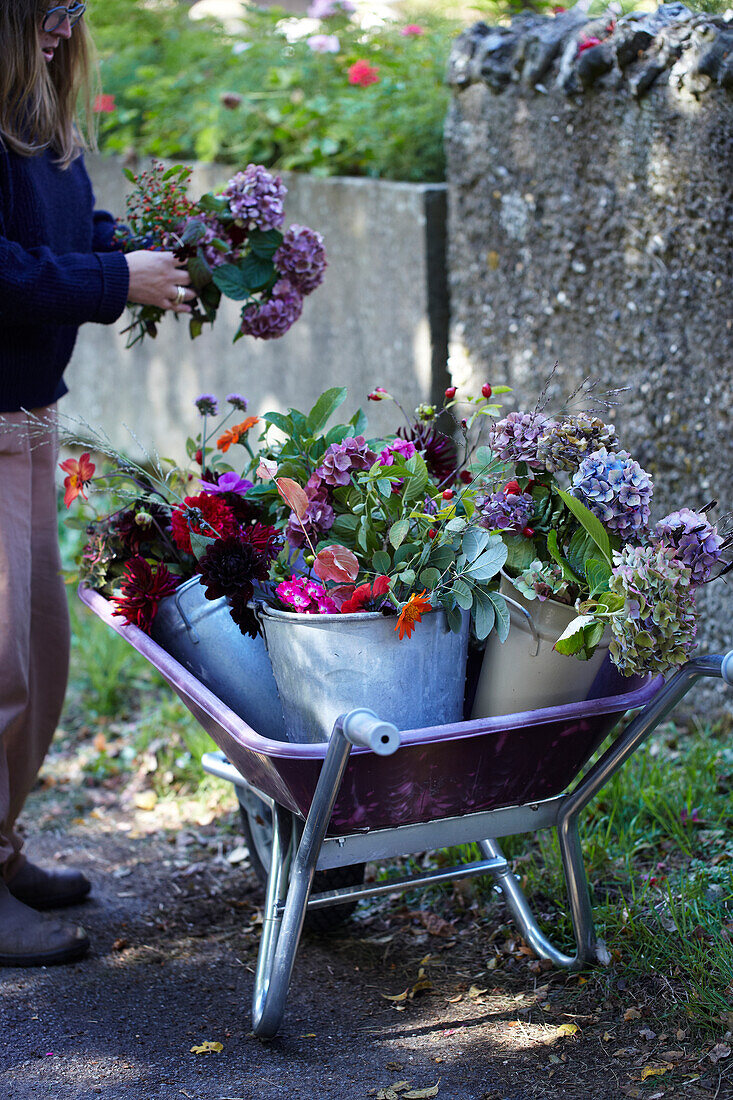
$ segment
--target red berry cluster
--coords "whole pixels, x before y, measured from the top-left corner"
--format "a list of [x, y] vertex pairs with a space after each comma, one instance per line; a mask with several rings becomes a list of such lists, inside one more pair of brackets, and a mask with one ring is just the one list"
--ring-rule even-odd
[[182, 168], [176, 173], [165, 178], [167, 171], [164, 165], [157, 163], [149, 170], [134, 177], [135, 191], [127, 200], [128, 223], [135, 236], [151, 238], [151, 246], [162, 243], [166, 235], [176, 230], [192, 213], [193, 205], [186, 196], [186, 189], [191, 172], [191, 168]]

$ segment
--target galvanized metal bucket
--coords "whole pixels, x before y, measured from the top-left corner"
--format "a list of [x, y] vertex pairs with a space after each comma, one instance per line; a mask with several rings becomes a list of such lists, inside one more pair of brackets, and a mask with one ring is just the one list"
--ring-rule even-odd
[[283, 611], [258, 603], [258, 609], [283, 708], [288, 740], [299, 743], [327, 741], [337, 716], [359, 707], [370, 707], [384, 720], [403, 730], [462, 721], [469, 620], [465, 613], [461, 633], [451, 633], [443, 611], [429, 612], [415, 628], [411, 638], [398, 639], [395, 617], [386, 617], [377, 612], [312, 615]]
[[256, 731], [266, 737], [277, 740], [287, 740], [282, 709], [269, 657], [262, 637], [251, 638], [243, 635], [231, 617], [226, 599], [208, 600], [197, 576], [179, 586], [173, 595], [161, 601], [151, 631], [153, 639]]
[[582, 701], [593, 697], [593, 684], [608, 656], [610, 637], [605, 635], [591, 659], [583, 662], [576, 657], [563, 655], [554, 650], [554, 643], [577, 614], [574, 608], [550, 599], [543, 601], [529, 601], [509, 582], [502, 577], [500, 592], [507, 600], [511, 623], [508, 637], [502, 645], [494, 631], [487, 640], [472, 713], [472, 718], [489, 717]]

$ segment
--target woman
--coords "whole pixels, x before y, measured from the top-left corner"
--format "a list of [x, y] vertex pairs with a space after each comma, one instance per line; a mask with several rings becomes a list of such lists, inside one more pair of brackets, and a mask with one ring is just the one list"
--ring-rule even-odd
[[57, 541], [55, 474], [58, 446], [51, 426], [42, 438], [31, 432], [26, 409], [52, 425], [56, 401], [67, 391], [62, 376], [72, 351], [79, 324], [90, 321], [109, 324], [119, 319], [127, 301], [190, 313], [190, 278], [171, 252], [134, 252], [125, 256], [111, 249], [114, 221], [108, 213], [93, 211], [93, 196], [81, 154], [82, 139], [73, 117], [80, 93], [90, 120], [90, 43], [84, 23], [84, 3], [53, 7], [53, 0], [2, 0], [0, 7], [0, 414], [3, 424], [0, 433], [0, 965], [41, 965], [78, 959], [89, 947], [84, 930], [42, 915], [37, 911], [80, 902], [90, 888], [82, 873], [64, 869], [46, 871], [25, 859], [14, 825], [46, 753], [58, 720], [66, 686], [69, 644], [69, 623]]

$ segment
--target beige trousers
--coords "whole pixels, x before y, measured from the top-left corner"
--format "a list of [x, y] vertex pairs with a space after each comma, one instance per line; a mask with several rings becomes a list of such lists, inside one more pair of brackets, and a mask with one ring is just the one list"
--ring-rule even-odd
[[[58, 543], [55, 479], [58, 447], [55, 428], [49, 427], [42, 435], [30, 434], [27, 413], [4, 413], [0, 430], [0, 873], [8, 881], [22, 862], [20, 838], [13, 828], [46, 754], [59, 719], [67, 682], [69, 650], [69, 617]], [[54, 415], [55, 406], [33, 411], [45, 419]]]

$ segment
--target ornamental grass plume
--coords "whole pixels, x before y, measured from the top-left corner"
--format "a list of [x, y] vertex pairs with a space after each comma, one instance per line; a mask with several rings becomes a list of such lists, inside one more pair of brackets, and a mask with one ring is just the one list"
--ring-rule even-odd
[[611, 659], [623, 674], [664, 673], [686, 661], [694, 644], [696, 629], [694, 594], [690, 570], [676, 555], [675, 547], [658, 542], [648, 546], [626, 546], [613, 554], [613, 568], [609, 587], [611, 592], [623, 598], [623, 607], [609, 619], [613, 636], [610, 646]]

